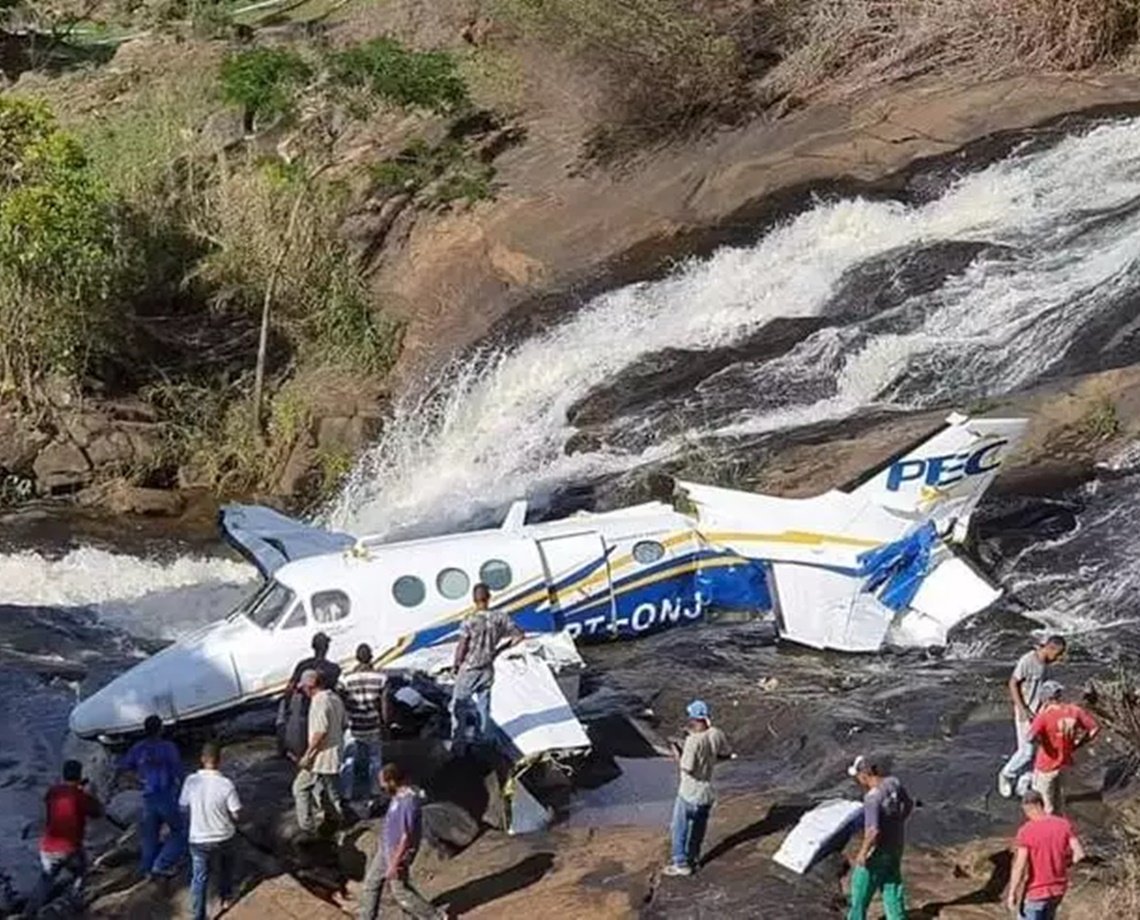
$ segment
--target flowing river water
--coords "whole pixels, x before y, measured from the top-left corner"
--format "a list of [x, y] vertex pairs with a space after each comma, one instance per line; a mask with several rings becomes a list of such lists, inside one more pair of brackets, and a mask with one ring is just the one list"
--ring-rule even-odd
[[[435, 385], [405, 399], [322, 520], [352, 533], [425, 534], [487, 523], [523, 494], [541, 509], [614, 505], [637, 493], [647, 472], [673, 468], [697, 451], [706, 470], [761, 462], [766, 452], [808, 425], [953, 404], [961, 407], [1053, 377], [1140, 361], [1140, 120], [1118, 118], [1025, 137], [993, 162], [940, 161], [913, 173], [904, 195], [821, 200], [737, 245], [680, 265], [666, 278], [615, 289], [565, 313], [536, 334], [489, 342], [455, 360]], [[1049, 499], [993, 498], [981, 508], [978, 546], [1007, 594], [995, 608], [957, 630], [943, 656], [913, 650], [856, 659], [816, 654], [759, 643], [748, 623], [683, 631], [591, 653], [602, 686], [671, 709], [683, 695], [701, 693], [732, 714], [726, 719], [746, 756], [735, 782], [775, 784], [809, 794], [830, 789], [855, 737], [895, 748], [928, 801], [952, 803], [951, 787], [988, 788], [1008, 729], [993, 687], [1036, 628], [1074, 635], [1073, 677], [1140, 659], [1140, 516], [1139, 463], [1125, 458], [1113, 474]], [[31, 546], [0, 530], [0, 647], [84, 664], [87, 690], [120, 671], [154, 646], [225, 614], [254, 577], [240, 562], [171, 545], [74, 546], [61, 525], [59, 540]], [[65, 670], [48, 680], [41, 667], [5, 661], [0, 673], [0, 867], [24, 884], [34, 868], [34, 831], [43, 791], [57, 769], [69, 708], [81, 688]], [[973, 799], [929, 808], [918, 838], [939, 843], [992, 828], [1000, 819]]]

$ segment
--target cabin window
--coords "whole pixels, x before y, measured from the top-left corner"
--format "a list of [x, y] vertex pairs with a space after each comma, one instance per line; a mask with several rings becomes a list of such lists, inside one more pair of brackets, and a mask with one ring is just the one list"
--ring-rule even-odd
[[348, 597], [344, 592], [337, 590], [331, 590], [314, 594], [311, 599], [314, 622], [321, 624], [331, 623], [342, 619], [349, 615], [351, 605]]
[[639, 563], [643, 565], [653, 563], [661, 559], [665, 554], [665, 549], [663, 545], [657, 541], [647, 540], [637, 542], [633, 547], [632, 552], [633, 558]]
[[470, 580], [468, 576], [463, 570], [456, 568], [445, 568], [439, 572], [436, 581], [437, 589], [442, 596], [448, 599], [454, 600], [465, 596], [470, 588]]
[[305, 625], [307, 620], [305, 608], [303, 604], [299, 602], [293, 607], [292, 611], [280, 627], [282, 629], [293, 629]]
[[495, 559], [484, 562], [479, 571], [481, 581], [494, 591], [502, 590], [509, 586], [512, 580], [512, 570], [506, 561]]
[[272, 629], [290, 609], [295, 599], [293, 591], [278, 582], [271, 582], [254, 601], [249, 610], [248, 615], [253, 622], [264, 629]]
[[406, 575], [399, 578], [393, 583], [392, 592], [395, 599], [401, 606], [408, 607], [418, 606], [425, 599], [426, 591], [423, 581], [416, 576]]

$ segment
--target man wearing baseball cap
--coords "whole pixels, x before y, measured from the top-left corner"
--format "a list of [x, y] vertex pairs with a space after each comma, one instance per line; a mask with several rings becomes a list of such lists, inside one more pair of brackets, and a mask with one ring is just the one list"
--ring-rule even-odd
[[1032, 785], [1042, 796], [1045, 812], [1051, 815], [1060, 813], [1063, 808], [1063, 776], [1072, 765], [1074, 752], [1093, 740], [1099, 732], [1099, 726], [1093, 716], [1077, 704], [1064, 702], [1062, 698], [1064, 688], [1058, 681], [1048, 680], [1041, 685], [1042, 706], [1030, 724], [1027, 738], [1036, 744]]
[[714, 768], [717, 760], [731, 757], [727, 738], [720, 729], [712, 726], [708, 704], [701, 700], [694, 700], [687, 707], [687, 735], [680, 753], [680, 781], [671, 824], [672, 861], [664, 868], [663, 874], [670, 876], [690, 876], [698, 866], [700, 852], [715, 795], [712, 782]]
[[885, 920], [906, 920], [905, 889], [901, 869], [901, 863], [905, 839], [905, 823], [913, 809], [913, 801], [898, 779], [887, 774], [884, 762], [875, 756], [859, 755], [846, 771], [865, 790], [863, 836], [853, 862], [848, 920], [864, 920], [876, 893], [881, 890]]

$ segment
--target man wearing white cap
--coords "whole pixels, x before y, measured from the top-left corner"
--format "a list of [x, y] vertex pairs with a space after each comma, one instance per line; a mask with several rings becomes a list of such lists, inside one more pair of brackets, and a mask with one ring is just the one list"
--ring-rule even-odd
[[1062, 698], [1064, 688], [1058, 681], [1048, 680], [1041, 685], [1042, 705], [1028, 728], [1027, 738], [1037, 746], [1033, 764], [1032, 788], [1041, 793], [1045, 813], [1052, 815], [1061, 813], [1064, 805], [1063, 782], [1064, 773], [1072, 766], [1074, 752], [1096, 738], [1099, 732], [1099, 725], [1090, 713], [1077, 704], [1064, 702]]
[[913, 801], [898, 779], [886, 773], [883, 763], [875, 757], [859, 755], [846, 772], [865, 790], [863, 833], [859, 848], [854, 858], [850, 886], [850, 901], [847, 920], [865, 920], [876, 893], [881, 891], [885, 920], [906, 920], [905, 891], [901, 869], [905, 835], [905, 823], [913, 809]]
[[679, 756], [680, 781], [671, 824], [672, 860], [662, 873], [671, 876], [690, 876], [698, 866], [700, 852], [715, 794], [712, 783], [713, 772], [717, 760], [731, 756], [727, 738], [721, 730], [711, 725], [709, 708], [704, 701], [695, 700], [687, 706], [687, 736]]

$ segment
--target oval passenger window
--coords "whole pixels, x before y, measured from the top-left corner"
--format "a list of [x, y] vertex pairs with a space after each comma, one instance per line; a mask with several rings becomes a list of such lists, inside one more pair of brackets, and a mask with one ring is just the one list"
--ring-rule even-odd
[[314, 594], [311, 599], [311, 605], [314, 621], [321, 624], [334, 622], [348, 616], [351, 608], [349, 598], [345, 593], [338, 590], [332, 590]]
[[506, 561], [496, 559], [492, 559], [485, 562], [480, 569], [480, 580], [494, 591], [502, 590], [509, 586], [512, 580], [512, 570]]
[[446, 568], [439, 572], [436, 581], [437, 589], [441, 595], [448, 599], [456, 599], [465, 596], [470, 586], [470, 580], [465, 572], [457, 568]]
[[633, 546], [632, 553], [634, 559], [641, 564], [649, 564], [659, 560], [665, 555], [665, 548], [661, 543], [649, 540], [644, 540], [637, 543]]
[[406, 575], [397, 579], [392, 586], [392, 592], [395, 599], [399, 604], [405, 607], [415, 607], [423, 601], [426, 593], [424, 583], [416, 576]]

